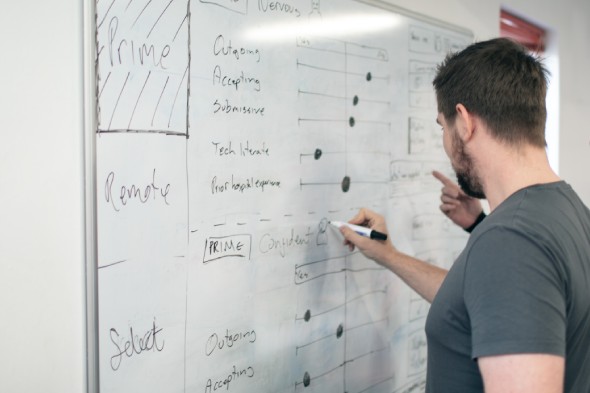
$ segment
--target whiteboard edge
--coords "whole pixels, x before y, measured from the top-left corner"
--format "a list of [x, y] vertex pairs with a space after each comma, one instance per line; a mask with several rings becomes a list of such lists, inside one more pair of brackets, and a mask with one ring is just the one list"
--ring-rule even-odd
[[406, 16], [424, 22], [461, 34], [474, 38], [474, 34], [471, 30], [433, 17], [410, 10], [381, 0], [354, 0], [356, 2], [374, 6]]
[[99, 376], [98, 325], [97, 254], [97, 215], [96, 192], [96, 131], [97, 126], [96, 109], [96, 71], [95, 67], [96, 41], [96, 7], [95, 0], [83, 1], [82, 13], [83, 35], [82, 49], [83, 57], [83, 132], [84, 188], [85, 235], [84, 233], [86, 292], [86, 389], [88, 393], [99, 393]]

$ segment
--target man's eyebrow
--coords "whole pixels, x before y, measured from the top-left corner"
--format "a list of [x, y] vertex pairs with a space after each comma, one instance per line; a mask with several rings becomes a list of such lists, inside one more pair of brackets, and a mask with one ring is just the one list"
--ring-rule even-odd
[[436, 121], [436, 123], [442, 126], [441, 122], [439, 121], [438, 116], [435, 121]]

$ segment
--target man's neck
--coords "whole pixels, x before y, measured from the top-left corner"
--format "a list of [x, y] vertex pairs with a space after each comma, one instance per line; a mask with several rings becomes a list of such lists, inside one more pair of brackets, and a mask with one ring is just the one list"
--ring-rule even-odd
[[488, 151], [479, 155], [478, 166], [478, 171], [481, 175], [482, 184], [492, 211], [506, 199], [517, 191], [532, 185], [543, 184], [559, 181], [560, 179], [550, 167], [545, 150], [539, 147], [529, 145], [511, 148], [501, 143], [492, 143], [490, 150], [488, 144]]

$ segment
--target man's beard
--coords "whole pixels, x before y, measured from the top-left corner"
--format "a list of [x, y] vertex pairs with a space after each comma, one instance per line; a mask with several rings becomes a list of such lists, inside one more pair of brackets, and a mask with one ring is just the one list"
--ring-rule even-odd
[[457, 164], [453, 166], [457, 177], [458, 183], [463, 192], [469, 196], [475, 198], [482, 199], [486, 198], [483, 188], [480, 181], [474, 172], [474, 167], [472, 158], [465, 152], [464, 143], [454, 133], [452, 138], [456, 157], [457, 155]]

